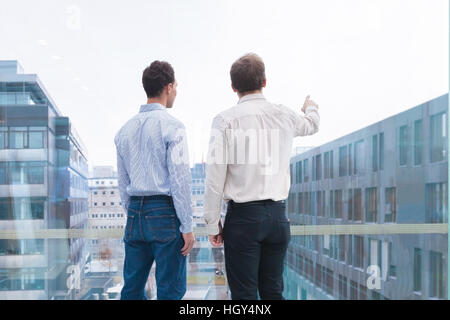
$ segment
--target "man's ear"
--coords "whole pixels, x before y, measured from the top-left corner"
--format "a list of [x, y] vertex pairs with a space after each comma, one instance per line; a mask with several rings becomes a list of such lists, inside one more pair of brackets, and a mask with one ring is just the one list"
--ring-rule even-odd
[[232, 82], [231, 86], [233, 91], [236, 92], [237, 92], [237, 90], [234, 86]]
[[267, 79], [265, 78], [263, 82], [263, 83], [262, 87], [265, 88], [267, 84]]

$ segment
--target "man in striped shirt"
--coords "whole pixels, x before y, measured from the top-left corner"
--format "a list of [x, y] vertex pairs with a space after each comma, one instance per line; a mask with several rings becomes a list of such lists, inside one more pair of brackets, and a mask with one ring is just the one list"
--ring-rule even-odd
[[120, 129], [115, 138], [120, 195], [123, 205], [127, 211], [127, 222], [124, 235], [125, 251], [124, 276], [124, 286], [121, 293], [121, 300], [141, 300], [146, 299], [144, 290], [151, 267], [156, 262], [157, 299], [177, 300], [182, 298], [186, 291], [186, 257], [192, 249], [195, 241], [192, 229], [191, 178], [186, 134], [184, 125], [167, 112], [167, 108], [172, 108], [177, 94], [177, 84], [172, 66], [166, 62], [155, 61], [143, 72], [143, 85], [148, 97], [147, 104], [141, 106], [139, 113], [131, 119]]

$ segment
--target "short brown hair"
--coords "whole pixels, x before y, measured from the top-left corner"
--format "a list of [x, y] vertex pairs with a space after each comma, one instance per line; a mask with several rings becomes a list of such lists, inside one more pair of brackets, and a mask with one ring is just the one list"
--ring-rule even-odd
[[151, 65], [144, 70], [142, 80], [144, 89], [146, 92], [148, 98], [159, 97], [167, 85], [175, 82], [175, 76], [174, 71], [172, 67], [168, 62], [162, 61], [154, 61]]
[[265, 66], [263, 61], [257, 54], [249, 53], [236, 60], [232, 66], [230, 72], [232, 83], [234, 87], [239, 93], [243, 93], [262, 89], [264, 82], [266, 78], [265, 73]]

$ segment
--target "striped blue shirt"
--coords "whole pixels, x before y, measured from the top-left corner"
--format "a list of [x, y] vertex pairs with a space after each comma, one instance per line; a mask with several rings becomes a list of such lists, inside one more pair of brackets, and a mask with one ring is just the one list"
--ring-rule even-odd
[[117, 162], [119, 190], [123, 206], [127, 210], [131, 196], [167, 195], [172, 196], [177, 216], [181, 221], [180, 232], [185, 233], [192, 232], [191, 180], [188, 149], [185, 128], [181, 122], [169, 114], [164, 106], [160, 104], [148, 104], [141, 107], [140, 112], [126, 123], [115, 136], [115, 143], [117, 150]]

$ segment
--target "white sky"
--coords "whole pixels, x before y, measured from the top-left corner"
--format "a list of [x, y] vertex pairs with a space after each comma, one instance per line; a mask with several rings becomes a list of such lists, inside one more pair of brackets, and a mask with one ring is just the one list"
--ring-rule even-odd
[[297, 138], [294, 145], [321, 145], [448, 92], [449, 9], [447, 0], [304, 0], [300, 1], [232, 0], [130, 0], [126, 1], [84, 0], [1, 1], [0, 10], [0, 59], [18, 59], [27, 73], [37, 73], [64, 115], [69, 117], [88, 149], [90, 165], [115, 165], [114, 135], [123, 124], [137, 112], [146, 99], [141, 83], [142, 70], [155, 59], [169, 61], [174, 67], [179, 84], [177, 101], [171, 113], [184, 122], [188, 130], [191, 161], [200, 161], [207, 152], [211, 121], [216, 114], [236, 104], [237, 98], [230, 88], [229, 70], [233, 61], [244, 53], [254, 52], [260, 55], [266, 63], [268, 86], [264, 93], [268, 99], [299, 110], [307, 94], [320, 105], [321, 123], [320, 132], [312, 137]]

